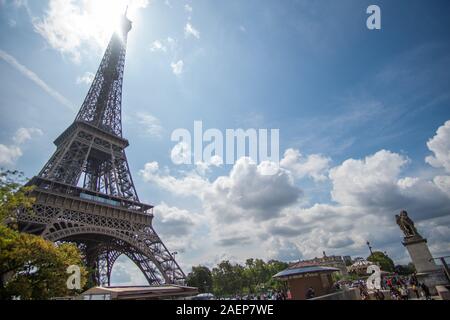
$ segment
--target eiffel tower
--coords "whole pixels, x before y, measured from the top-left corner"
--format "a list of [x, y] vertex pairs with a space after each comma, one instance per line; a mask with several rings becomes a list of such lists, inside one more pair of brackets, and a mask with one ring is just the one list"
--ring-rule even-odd
[[37, 176], [31, 179], [27, 185], [35, 186], [31, 194], [36, 200], [31, 214], [23, 211], [18, 217], [20, 231], [36, 234], [55, 242], [75, 242], [84, 252], [87, 266], [95, 270], [92, 280], [99, 285], [110, 285], [112, 268], [117, 258], [123, 254], [132, 260], [143, 273], [150, 285], [175, 284], [184, 284], [185, 275], [152, 226], [153, 206], [140, 202], [131, 175], [125, 152], [129, 142], [122, 137], [121, 108], [123, 75], [124, 71], [127, 37], [133, 25], [126, 15], [122, 16], [121, 30], [113, 34], [89, 91], [75, 120], [55, 141], [56, 151]]

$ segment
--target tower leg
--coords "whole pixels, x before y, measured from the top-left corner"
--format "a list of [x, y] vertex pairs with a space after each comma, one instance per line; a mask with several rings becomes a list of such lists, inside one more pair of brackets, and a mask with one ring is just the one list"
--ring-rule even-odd
[[114, 264], [118, 258], [122, 253], [118, 251], [109, 249], [105, 249], [105, 250], [101, 252], [98, 256], [99, 281], [103, 286], [111, 286], [111, 279], [112, 271]]

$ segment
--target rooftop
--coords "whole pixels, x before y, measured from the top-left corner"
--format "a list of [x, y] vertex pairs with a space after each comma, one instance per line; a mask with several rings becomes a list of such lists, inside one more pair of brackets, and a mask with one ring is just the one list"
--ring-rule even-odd
[[111, 299], [124, 300], [130, 299], [135, 300], [157, 299], [173, 297], [183, 297], [195, 295], [198, 293], [198, 289], [192, 287], [172, 285], [167, 285], [163, 286], [124, 286], [102, 287], [95, 287], [86, 291], [82, 294], [86, 299], [93, 296], [106, 295], [110, 295]]
[[299, 275], [303, 274], [314, 273], [330, 273], [340, 271], [339, 269], [330, 267], [316, 266], [304, 266], [306, 267], [294, 268], [289, 268], [280, 272], [273, 276], [275, 278], [282, 278]]

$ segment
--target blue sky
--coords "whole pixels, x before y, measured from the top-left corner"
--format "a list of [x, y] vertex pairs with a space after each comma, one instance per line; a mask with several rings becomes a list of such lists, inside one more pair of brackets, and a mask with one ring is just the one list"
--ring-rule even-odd
[[[213, 264], [223, 258], [239, 261], [252, 257], [292, 260], [319, 256], [324, 250], [329, 254], [367, 255], [365, 241], [370, 240], [375, 248], [385, 250], [400, 263], [408, 261], [407, 253], [401, 245], [401, 235], [392, 217], [402, 208], [408, 209], [429, 241], [433, 255], [449, 254], [450, 214], [450, 107], [449, 2], [444, 0], [422, 1], [278, 1], [138, 0], [131, 3], [130, 15], [135, 25], [129, 36], [123, 95], [124, 135], [131, 143], [127, 153], [140, 198], [157, 206], [155, 224], [167, 246], [179, 253], [177, 258], [187, 272], [195, 264]], [[0, 107], [0, 166], [21, 169], [29, 178], [40, 170], [54, 150], [52, 142], [73, 120], [89, 87], [89, 76], [96, 71], [112, 30], [112, 22], [127, 1], [62, 1], [0, 0]], [[206, 171], [197, 166], [174, 166], [170, 156], [174, 143], [170, 139], [171, 132], [179, 127], [193, 131], [194, 120], [202, 120], [205, 128], [279, 128], [282, 172], [271, 179], [261, 176], [259, 167], [242, 159], [233, 166], [209, 166]], [[366, 8], [373, 3], [379, 5], [382, 13], [382, 30], [371, 31], [366, 28]], [[121, 259], [117, 267], [117, 281], [140, 281], [128, 263]]]

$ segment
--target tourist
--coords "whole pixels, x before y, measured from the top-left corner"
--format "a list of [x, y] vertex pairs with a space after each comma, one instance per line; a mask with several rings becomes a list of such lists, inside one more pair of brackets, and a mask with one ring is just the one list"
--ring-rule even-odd
[[336, 291], [339, 291], [340, 289], [340, 284], [337, 282], [336, 282], [333, 287], [334, 287], [335, 292]]
[[387, 287], [392, 288], [393, 286], [392, 279], [390, 278], [388, 278], [386, 282], [387, 286]]
[[284, 299], [283, 298], [283, 293], [281, 291], [277, 291], [276, 296], [276, 300], [286, 300]]
[[411, 280], [416, 286], [418, 285], [418, 281], [416, 272], [414, 272], [411, 276]]
[[400, 300], [401, 297], [399, 292], [396, 288], [392, 287], [391, 286], [390, 293], [393, 301], [394, 300]]
[[366, 288], [363, 284], [359, 284], [358, 288], [360, 292], [361, 301], [362, 300], [369, 300], [370, 297], [368, 292]]
[[407, 286], [406, 288], [406, 284], [405, 286], [400, 286], [399, 291], [400, 291], [400, 295], [402, 300], [408, 300], [409, 296]]
[[381, 290], [377, 289], [375, 293], [375, 296], [376, 300], [385, 300], [385, 296], [383, 292]]
[[412, 290], [416, 295], [417, 299], [420, 299], [420, 296], [418, 288], [415, 282], [412, 286]]
[[425, 295], [427, 301], [428, 300], [432, 300], [429, 288], [428, 287], [425, 283], [421, 283], [423, 284], [420, 284], [420, 286], [422, 289]]
[[307, 290], [306, 295], [306, 299], [311, 299], [315, 297], [315, 292], [313, 288], [311, 287]]

